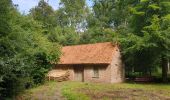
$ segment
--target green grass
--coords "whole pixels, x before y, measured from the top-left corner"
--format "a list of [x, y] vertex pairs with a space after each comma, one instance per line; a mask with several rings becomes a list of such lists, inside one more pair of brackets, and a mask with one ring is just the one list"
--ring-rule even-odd
[[[170, 85], [168, 84], [138, 84], [130, 83], [114, 84], [94, 83], [87, 83], [77, 82], [73, 82], [67, 81], [69, 82], [63, 82], [59, 83], [55, 82], [49, 82], [43, 85], [26, 91], [21, 95], [22, 99], [19, 100], [40, 100], [38, 99], [45, 100], [51, 100], [55, 99], [55, 96], [56, 92], [59, 92], [68, 100], [114, 100], [125, 100], [123, 99], [132, 100], [159, 100], [170, 99]], [[60, 86], [60, 90], [58, 91], [57, 90]], [[39, 98], [38, 96], [42, 97], [44, 99]]]
[[74, 83], [76, 82], [65, 82], [62, 88], [62, 92], [63, 96], [64, 96], [69, 100], [90, 100], [90, 98], [84, 94], [80, 92], [75, 91], [83, 87], [84, 85], [84, 83], [78, 82]]
[[69, 100], [92, 100], [90, 99], [97, 100], [110, 100], [114, 99], [119, 100], [123, 100], [126, 98], [137, 100], [141, 99], [146, 100], [155, 99], [153, 100], [165, 99], [170, 98], [170, 85], [166, 84], [135, 84], [131, 83], [113, 84], [109, 84], [93, 83], [89, 83], [71, 82], [65, 82], [63, 87], [62, 88], [62, 94]]

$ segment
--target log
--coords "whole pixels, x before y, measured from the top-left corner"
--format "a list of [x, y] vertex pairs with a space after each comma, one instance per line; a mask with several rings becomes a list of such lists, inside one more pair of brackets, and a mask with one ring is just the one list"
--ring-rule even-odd
[[53, 76], [47, 76], [48, 81], [52, 81], [51, 80], [60, 82], [64, 81], [68, 81], [69, 79], [70, 74], [69, 71], [66, 71], [66, 73], [60, 76], [55, 77]]

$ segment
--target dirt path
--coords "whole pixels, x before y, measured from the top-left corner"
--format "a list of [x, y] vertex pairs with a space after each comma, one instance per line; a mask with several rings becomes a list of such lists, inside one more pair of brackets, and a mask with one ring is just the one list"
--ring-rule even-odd
[[[57, 85], [52, 88], [49, 88], [48, 92], [49, 90], [49, 93], [46, 92], [48, 91], [44, 91], [38, 92], [40, 93], [36, 95], [37, 99], [40, 100], [67, 100], [62, 96], [61, 91], [62, 83], [58, 83]], [[50, 92], [51, 92], [51, 93], [50, 94]]]
[[62, 83], [58, 83], [46, 84], [37, 88], [26, 91], [26, 93], [21, 96], [17, 97], [17, 100], [67, 100], [62, 96], [61, 92], [61, 88], [63, 83], [61, 82]]
[[57, 86], [55, 91], [56, 91], [54, 95], [52, 96], [50, 100], [67, 100], [62, 96], [61, 91], [62, 83], [59, 83]]

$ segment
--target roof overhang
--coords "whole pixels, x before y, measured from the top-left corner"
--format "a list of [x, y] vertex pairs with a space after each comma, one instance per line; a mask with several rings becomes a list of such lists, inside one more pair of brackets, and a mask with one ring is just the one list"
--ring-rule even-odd
[[58, 63], [60, 64], [52, 64], [55, 65], [109, 65], [111, 63], [77, 63], [73, 64], [65, 63], [67, 64], [62, 64]]

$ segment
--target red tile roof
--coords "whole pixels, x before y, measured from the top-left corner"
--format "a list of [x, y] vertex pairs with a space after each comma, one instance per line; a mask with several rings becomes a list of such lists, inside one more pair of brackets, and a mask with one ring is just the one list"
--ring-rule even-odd
[[112, 44], [111, 42], [106, 42], [104, 43], [88, 44], [83, 45], [67, 46], [63, 47], [62, 50], [62, 56], [60, 58], [59, 64], [107, 64], [111, 63], [113, 56], [117, 46]]

